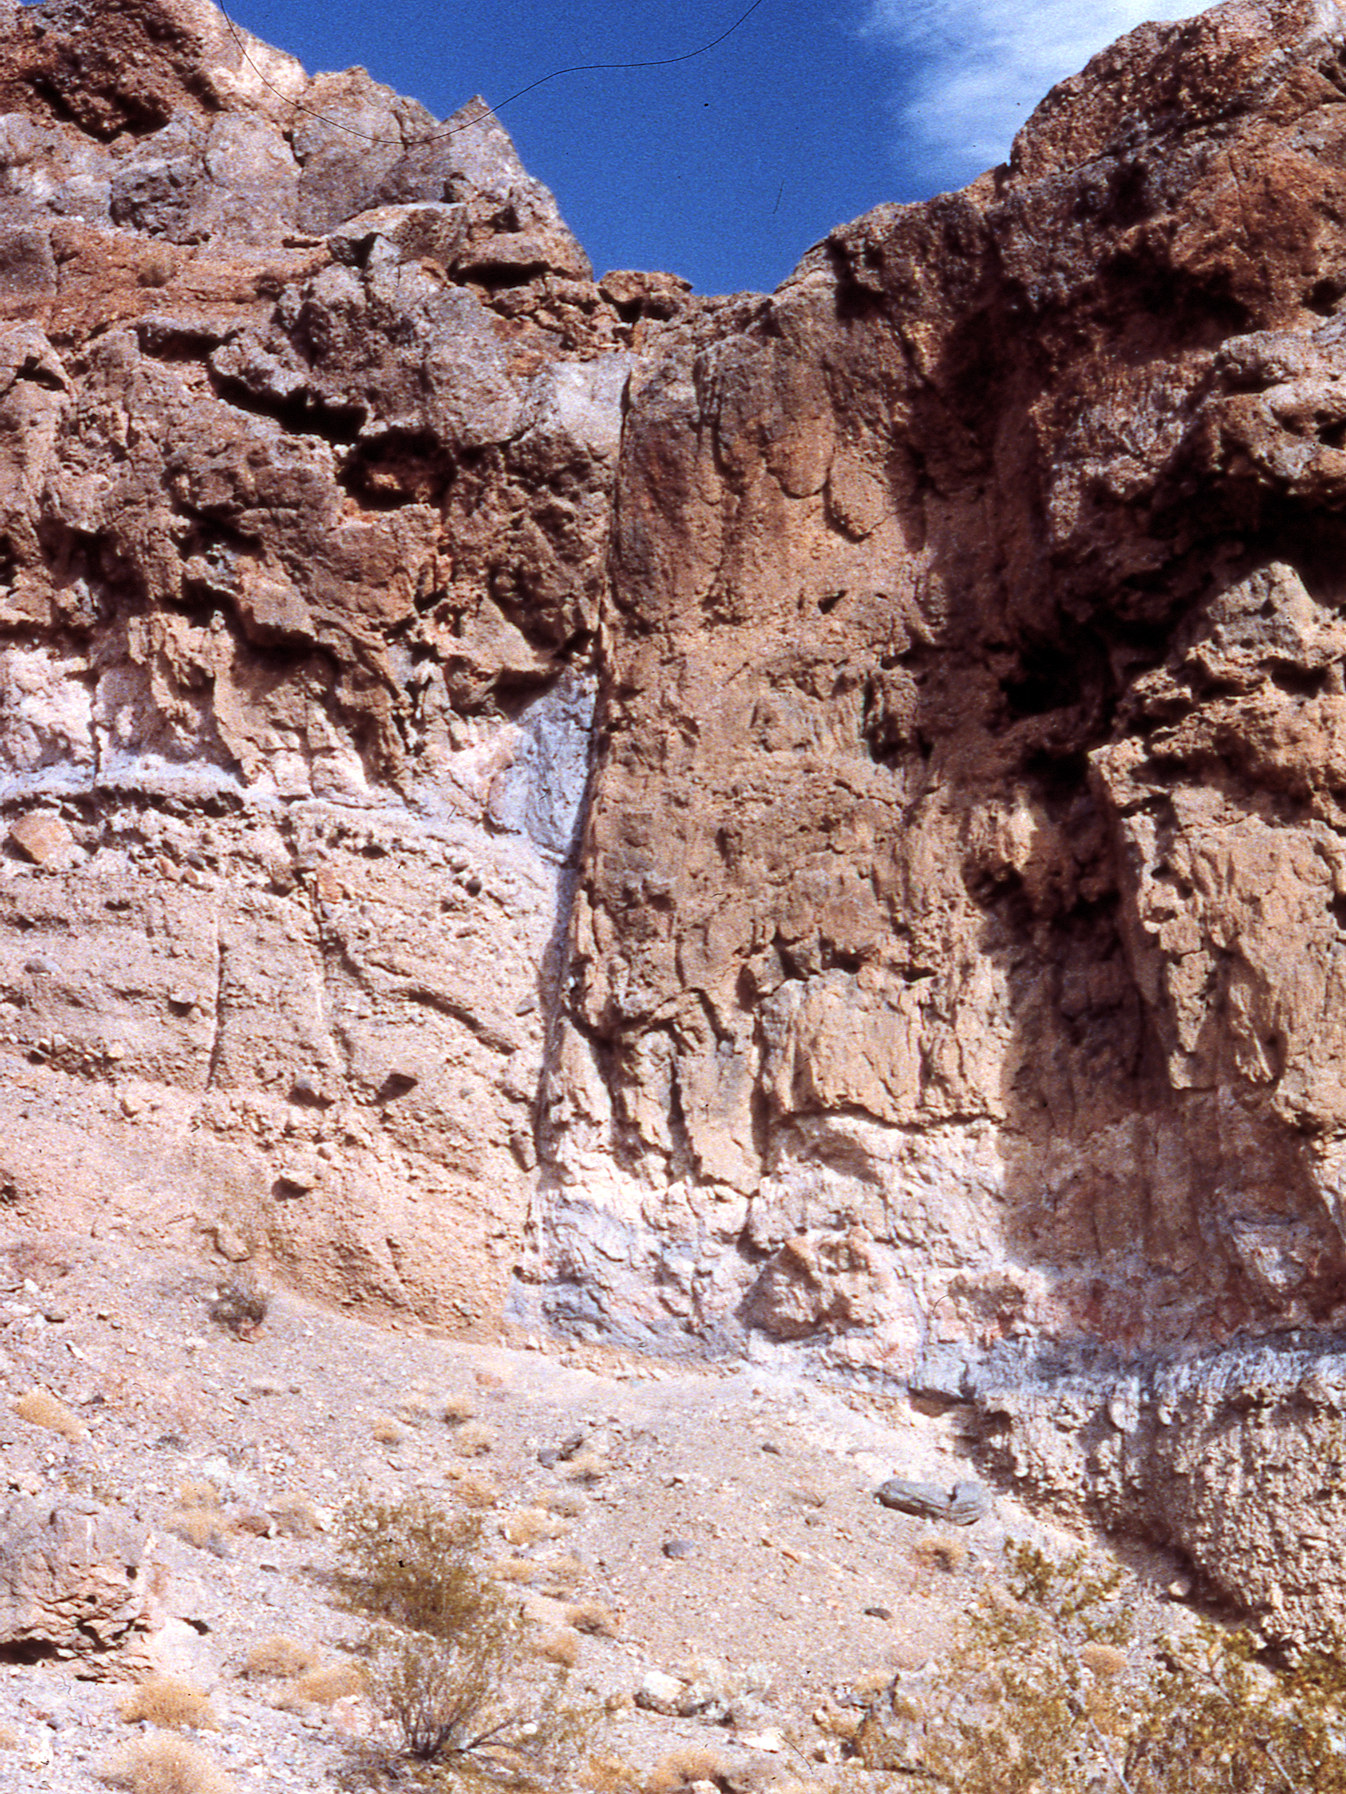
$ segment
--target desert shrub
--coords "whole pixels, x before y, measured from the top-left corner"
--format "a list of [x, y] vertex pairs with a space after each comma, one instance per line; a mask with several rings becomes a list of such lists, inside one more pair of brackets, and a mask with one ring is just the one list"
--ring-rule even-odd
[[68, 1406], [48, 1391], [40, 1388], [33, 1388], [15, 1400], [12, 1410], [18, 1418], [28, 1423], [58, 1433], [74, 1443], [86, 1437], [87, 1429]]
[[256, 1336], [269, 1312], [270, 1298], [253, 1277], [239, 1276], [227, 1282], [218, 1292], [208, 1309], [209, 1316], [218, 1325], [238, 1338], [250, 1340]]
[[130, 1794], [234, 1794], [235, 1785], [204, 1752], [180, 1737], [157, 1734], [139, 1739], [107, 1761], [100, 1770], [100, 1779], [111, 1786], [130, 1790]]
[[471, 1398], [461, 1393], [453, 1393], [444, 1398], [441, 1410], [443, 1420], [447, 1425], [456, 1426], [473, 1419], [476, 1413], [475, 1404]]
[[147, 1722], [163, 1729], [217, 1729], [218, 1721], [207, 1695], [190, 1681], [179, 1677], [156, 1675], [148, 1678], [129, 1691], [118, 1706], [122, 1719], [128, 1723]]
[[1273, 1671], [1258, 1660], [1259, 1642], [1245, 1630], [1227, 1631], [1205, 1622], [1185, 1648], [1165, 1652], [1149, 1695], [1154, 1707], [1145, 1710], [1130, 1739], [1124, 1765], [1133, 1794], [1290, 1794], [1342, 1794], [1346, 1789], [1346, 1665], [1320, 1654], [1306, 1655], [1292, 1665]]
[[319, 1652], [311, 1646], [305, 1645], [285, 1635], [271, 1634], [256, 1641], [250, 1648], [241, 1673], [248, 1678], [297, 1678], [316, 1670], [321, 1660]]
[[1253, 1794], [1346, 1794], [1346, 1667], [1324, 1657], [1305, 1657], [1293, 1666], [1274, 1669], [1259, 1660], [1260, 1642], [1247, 1630], [1202, 1623], [1182, 1642], [1139, 1643], [1121, 1570], [1097, 1566], [1083, 1553], [1059, 1564], [1029, 1545], [1010, 1546], [1006, 1586], [986, 1588], [965, 1618], [959, 1639], [927, 1694], [914, 1696], [891, 1686], [865, 1713], [852, 1748], [865, 1767], [914, 1773], [958, 1794]]
[[403, 1427], [392, 1416], [382, 1415], [375, 1418], [371, 1425], [371, 1436], [376, 1443], [387, 1445], [397, 1445], [403, 1442], [406, 1436]]
[[[370, 1620], [371, 1693], [396, 1726], [403, 1757], [434, 1768], [434, 1786], [504, 1775], [523, 1785], [546, 1777], [550, 1787], [577, 1750], [586, 1718], [562, 1701], [567, 1672], [563, 1665], [543, 1684], [529, 1678], [529, 1623], [515, 1600], [478, 1564], [482, 1522], [474, 1515], [447, 1512], [428, 1498], [415, 1497], [395, 1503], [366, 1499], [350, 1504], [342, 1515], [338, 1533], [343, 1569], [338, 1588], [348, 1609]], [[366, 1763], [379, 1767], [365, 1748]]]

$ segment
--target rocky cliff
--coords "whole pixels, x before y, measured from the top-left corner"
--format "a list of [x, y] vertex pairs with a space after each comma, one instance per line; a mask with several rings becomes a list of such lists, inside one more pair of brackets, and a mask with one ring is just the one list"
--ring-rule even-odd
[[[4, 3], [0, 199], [0, 751], [8, 840], [0, 893], [2, 1199], [37, 1221], [209, 1239], [330, 1296], [458, 1329], [549, 1324], [665, 1348], [795, 1353], [979, 1406], [1002, 1464], [1049, 1498], [1161, 1533], [1301, 1633], [1317, 1623], [1285, 1579], [1285, 1525], [1235, 1538], [1190, 1491], [1222, 1463], [1329, 1537], [1341, 1496], [1299, 1460], [1333, 1464], [1342, 1408], [1334, 1349], [1346, 1299], [1346, 10], [1302, 0], [1233, 4], [1133, 33], [1046, 97], [1002, 166], [963, 191], [839, 227], [774, 295], [697, 299], [674, 277], [593, 271], [480, 102], [442, 126], [357, 71], [311, 78], [198, 0]], [[1055, 1433], [1037, 1378], [1066, 1375], [1079, 1414]], [[1326, 1557], [1289, 1578], [1300, 1591], [1341, 1579]], [[1234, 1341], [1288, 1350], [1265, 1375]]]

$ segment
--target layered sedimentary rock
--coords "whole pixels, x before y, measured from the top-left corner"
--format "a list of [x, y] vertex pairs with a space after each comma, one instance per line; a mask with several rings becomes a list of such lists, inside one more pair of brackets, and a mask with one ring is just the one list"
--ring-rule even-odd
[[[463, 1329], [522, 1319], [668, 1348], [754, 1349], [891, 1375], [980, 1412], [994, 1461], [1046, 1497], [1167, 1538], [1303, 1634], [1317, 1559], [1276, 1557], [1327, 1496], [1277, 1469], [1338, 1425], [1331, 1343], [1346, 1314], [1346, 16], [1334, 5], [1238, 3], [1133, 33], [1044, 100], [1001, 169], [922, 206], [885, 207], [835, 231], [774, 295], [699, 300], [671, 275], [594, 274], [556, 209], [479, 101], [442, 126], [359, 71], [312, 77], [196, 0], [0, 5], [0, 768], [7, 837], [0, 887], [0, 1195], [25, 1220], [202, 1236], [327, 1294]], [[1266, 1536], [1214, 1527], [1209, 1496], [1233, 1461], [1267, 1468]], [[1227, 1340], [1294, 1330], [1309, 1367], [1278, 1358], [1250, 1409]], [[1057, 1439], [1049, 1386], [1080, 1411]]]

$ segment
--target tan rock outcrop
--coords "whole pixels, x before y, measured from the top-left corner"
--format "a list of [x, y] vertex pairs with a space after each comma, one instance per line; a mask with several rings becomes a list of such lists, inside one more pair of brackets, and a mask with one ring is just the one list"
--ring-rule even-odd
[[147, 1529], [129, 1514], [86, 1502], [22, 1496], [11, 1498], [0, 1512], [0, 1646], [49, 1649], [66, 1655], [105, 1652], [150, 1628], [159, 1616], [152, 1589], [153, 1561]]

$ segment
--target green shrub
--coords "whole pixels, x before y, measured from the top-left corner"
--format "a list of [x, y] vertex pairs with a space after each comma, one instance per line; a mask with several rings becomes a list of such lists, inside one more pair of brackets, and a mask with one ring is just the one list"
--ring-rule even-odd
[[340, 1587], [346, 1606], [370, 1621], [371, 1691], [376, 1704], [393, 1720], [401, 1743], [396, 1758], [364, 1747], [360, 1765], [368, 1777], [406, 1781], [409, 1771], [418, 1785], [435, 1788], [503, 1780], [517, 1786], [557, 1785], [576, 1758], [589, 1718], [563, 1701], [568, 1673], [563, 1665], [540, 1681], [536, 1657], [528, 1648], [530, 1625], [518, 1604], [480, 1565], [481, 1522], [475, 1515], [449, 1514], [423, 1496], [393, 1503], [364, 1499], [346, 1507], [337, 1530], [343, 1565]]
[[854, 1752], [867, 1767], [908, 1772], [965, 1794], [1346, 1794], [1346, 1666], [1321, 1655], [1273, 1668], [1260, 1660], [1263, 1647], [1249, 1630], [1201, 1623], [1182, 1641], [1138, 1642], [1126, 1580], [1116, 1567], [1100, 1567], [1082, 1553], [1060, 1564], [1028, 1545], [1009, 1546], [1005, 1584], [983, 1589], [929, 1692], [919, 1696], [892, 1688], [871, 1704], [856, 1735]]

